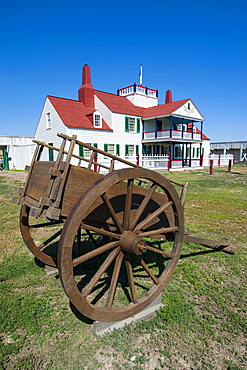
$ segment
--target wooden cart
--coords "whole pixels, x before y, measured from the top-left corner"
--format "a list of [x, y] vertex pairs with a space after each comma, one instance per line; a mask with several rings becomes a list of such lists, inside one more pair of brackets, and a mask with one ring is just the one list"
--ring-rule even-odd
[[[35, 141], [37, 145], [29, 170], [24, 188], [20, 190], [20, 196], [12, 199], [17, 203], [22, 205], [20, 213], [20, 227], [23, 240], [34, 255], [45, 264], [58, 267], [60, 278], [65, 291], [71, 301], [80, 312], [93, 320], [104, 321], [117, 321], [135, 315], [149, 305], [161, 292], [169, 280], [178, 262], [184, 240], [216, 248], [220, 246], [229, 252], [228, 244], [189, 236], [184, 234], [184, 215], [183, 204], [188, 183], [182, 184], [169, 180], [157, 172], [145, 169], [79, 141], [76, 136], [70, 137], [59, 133], [62, 140], [61, 148], [56, 148], [43, 142]], [[41, 160], [47, 150], [53, 150], [56, 154], [56, 161], [45, 161]], [[96, 155], [102, 155], [110, 162], [108, 166], [97, 162]], [[87, 159], [74, 153], [80, 152], [78, 146], [87, 151]], [[180, 196], [172, 183], [182, 186]], [[116, 163], [120, 163], [123, 169], [115, 170]], [[42, 238], [42, 242], [36, 242]]]

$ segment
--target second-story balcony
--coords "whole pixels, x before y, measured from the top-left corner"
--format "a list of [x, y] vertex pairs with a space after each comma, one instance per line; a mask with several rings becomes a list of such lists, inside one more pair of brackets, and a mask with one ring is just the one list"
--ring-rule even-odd
[[151, 131], [143, 132], [143, 140], [147, 141], [151, 140], [155, 140], [159, 141], [163, 140], [168, 141], [171, 139], [180, 140], [190, 140], [198, 141], [202, 140], [202, 136], [201, 133], [196, 133], [191, 131], [171, 130], [167, 129], [169, 130], [165, 130]]

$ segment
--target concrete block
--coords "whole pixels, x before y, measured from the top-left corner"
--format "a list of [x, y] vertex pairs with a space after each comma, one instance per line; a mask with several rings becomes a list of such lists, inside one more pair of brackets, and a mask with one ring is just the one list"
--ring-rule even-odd
[[137, 314], [126, 319], [121, 321], [111, 322], [106, 322], [94, 321], [94, 322], [91, 326], [91, 330], [95, 336], [101, 336], [114, 330], [115, 329], [120, 329], [127, 325], [141, 321], [152, 317], [156, 315], [157, 310], [164, 306], [161, 302], [162, 300], [162, 294], [160, 294], [149, 306], [142, 311]]

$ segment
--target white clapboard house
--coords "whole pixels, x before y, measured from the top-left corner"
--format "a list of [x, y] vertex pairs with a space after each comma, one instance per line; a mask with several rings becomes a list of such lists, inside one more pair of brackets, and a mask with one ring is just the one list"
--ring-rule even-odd
[[[82, 72], [82, 85], [78, 91], [78, 100], [73, 100], [51, 96], [47, 96], [35, 134], [35, 139], [48, 143], [59, 148], [61, 140], [57, 137], [57, 133], [63, 133], [69, 135], [77, 135], [78, 140], [86, 143], [110, 153], [134, 161], [138, 157], [141, 165], [145, 167], [166, 167], [168, 155], [171, 168], [183, 168], [203, 165], [203, 153], [208, 156], [210, 145], [209, 139], [202, 132], [203, 117], [191, 99], [187, 99], [173, 102], [171, 91], [167, 91], [165, 104], [158, 104], [158, 91], [136, 84], [120, 89], [114, 94], [95, 90], [91, 82], [90, 66], [84, 65]], [[78, 155], [87, 157], [88, 153], [78, 146]], [[51, 150], [47, 159], [53, 160], [53, 154]]]

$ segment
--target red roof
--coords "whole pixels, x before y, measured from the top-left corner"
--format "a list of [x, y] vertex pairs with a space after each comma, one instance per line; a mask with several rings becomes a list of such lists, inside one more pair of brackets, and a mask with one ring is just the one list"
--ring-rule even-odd
[[147, 108], [144, 111], [143, 118], [147, 118], [161, 116], [172, 114], [172, 113], [188, 101], [191, 99], [185, 99], [183, 100], [177, 101], [170, 103], [158, 105], [153, 107]]
[[93, 125], [93, 121], [88, 118], [93, 114], [95, 110], [90, 108], [85, 107], [83, 103], [79, 101], [71, 100], [52, 96], [48, 96], [48, 98], [57, 112], [63, 122], [67, 127], [80, 128], [100, 130], [107, 130], [112, 131], [112, 130], [103, 119], [102, 122], [102, 128], [98, 128]]
[[[119, 96], [114, 94], [98, 91], [94, 91], [95, 94], [112, 112], [117, 113], [138, 116], [144, 118], [157, 117], [159, 116], [170, 115], [190, 99], [186, 99], [152, 107], [146, 108], [136, 106], [125, 97]], [[52, 96], [48, 96], [48, 98], [54, 107], [66, 127], [113, 131], [103, 119], [102, 122], [102, 128], [94, 127], [92, 116], [95, 111], [95, 109], [85, 107], [85, 105], [80, 101], [61, 98]], [[209, 140], [203, 133], [202, 138], [205, 140]], [[200, 133], [200, 131], [197, 127], [195, 132]]]
[[112, 112], [138, 116], [142, 117], [145, 108], [135, 106], [134, 104], [125, 97], [100, 91], [95, 90], [95, 94]]
[[191, 99], [186, 99], [166, 104], [158, 105], [153, 107], [145, 108], [136, 106], [130, 101], [125, 97], [99, 91], [95, 91], [95, 95], [109, 108], [112, 112], [125, 114], [139, 116], [143, 118], [162, 116], [171, 114], [185, 103]]

